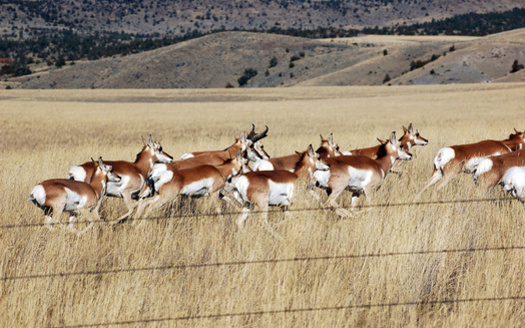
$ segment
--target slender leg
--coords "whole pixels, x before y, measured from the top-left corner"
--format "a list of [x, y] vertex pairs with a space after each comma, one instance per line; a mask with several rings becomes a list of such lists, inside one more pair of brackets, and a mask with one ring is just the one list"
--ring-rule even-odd
[[120, 217], [113, 221], [112, 224], [116, 224], [125, 219], [129, 217], [137, 205], [137, 202], [134, 202], [131, 197], [131, 193], [127, 191], [124, 193], [123, 194], [123, 199], [125, 203], [128, 208], [128, 212]]
[[419, 199], [419, 198], [424, 191], [430, 187], [435, 184], [440, 180], [442, 179], [443, 175], [441, 171], [442, 170], [434, 170], [433, 174], [429, 180], [425, 185], [421, 191], [416, 195], [415, 199]]
[[245, 207], [244, 206], [241, 212], [237, 218], [236, 221], [237, 227], [238, 225], [239, 230], [242, 230], [244, 223], [248, 217], [248, 216], [250, 212], [249, 208]]

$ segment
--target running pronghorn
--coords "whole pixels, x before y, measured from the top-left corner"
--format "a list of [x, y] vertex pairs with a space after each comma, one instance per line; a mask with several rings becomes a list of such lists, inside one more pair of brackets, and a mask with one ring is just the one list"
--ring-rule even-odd
[[501, 141], [491, 140], [486, 140], [471, 144], [458, 145], [449, 147], [441, 148], [438, 152], [434, 159], [434, 170], [432, 176], [415, 198], [420, 196], [426, 189], [437, 183], [436, 187], [438, 190], [445, 186], [451, 179], [459, 173], [464, 171], [471, 172], [477, 165], [481, 159], [491, 156], [496, 156], [505, 154], [522, 149], [525, 143], [525, 135], [515, 129], [515, 134], [510, 134], [509, 138]]
[[525, 166], [525, 149], [498, 156], [493, 156], [481, 159], [473, 169], [474, 179], [477, 181], [483, 186], [487, 188], [493, 188], [499, 183], [500, 183], [506, 171], [513, 166]]
[[339, 147], [333, 140], [333, 133], [331, 133], [328, 138], [329, 139], [324, 139], [322, 135], [320, 135], [321, 139], [321, 143], [320, 147], [316, 150], [316, 153], [320, 155], [323, 160], [335, 157], [340, 156], [343, 154], [339, 151]]
[[519, 199], [520, 201], [525, 202], [525, 167], [521, 166], [515, 166], [508, 169], [505, 173], [502, 179], [501, 183], [504, 190], [510, 193], [515, 197]]
[[286, 170], [282, 170], [251, 172], [234, 177], [230, 183], [227, 183], [225, 190], [233, 193], [234, 197], [242, 206], [242, 212], [235, 221], [241, 230], [249, 214], [251, 205], [255, 205], [262, 213], [262, 220], [269, 229], [272, 230], [267, 220], [269, 206], [280, 206], [284, 210], [291, 204], [297, 182], [303, 180], [310, 181], [313, 177], [314, 172], [318, 170], [329, 170], [328, 166], [322, 162], [320, 156], [314, 152], [312, 145], [309, 145], [308, 150], [297, 155], [301, 157], [297, 163], [293, 173]]
[[[403, 126], [404, 135], [399, 139], [399, 147], [408, 151], [414, 146], [419, 145], [424, 146], [428, 144], [428, 140], [421, 136], [418, 130], [414, 130], [412, 123], [411, 122], [408, 128]], [[372, 147], [351, 150], [347, 152], [343, 152], [344, 155], [358, 155], [365, 156], [369, 157], [373, 159], [384, 156], [382, 152], [384, 148], [382, 146], [385, 142], [378, 138], [380, 144]]]
[[[113, 197], [123, 198], [128, 209], [127, 213], [112, 222], [117, 223], [129, 217], [137, 205], [137, 203], [134, 199], [143, 188], [149, 173], [153, 166], [156, 162], [167, 163], [171, 163], [173, 159], [170, 155], [163, 151], [162, 146], [157, 142], [153, 142], [150, 135], [145, 143], [143, 139], [144, 146], [140, 153], [138, 153], [134, 163], [123, 161], [109, 161], [105, 163], [112, 165], [115, 173], [122, 178], [117, 182], [109, 182], [107, 188], [107, 195]], [[70, 178], [79, 181], [88, 181], [95, 169], [95, 166], [89, 162], [81, 165], [72, 167], [69, 172]]]
[[196, 197], [211, 196], [217, 208], [217, 212], [221, 213], [219, 191], [224, 187], [226, 180], [242, 172], [243, 168], [246, 164], [246, 160], [242, 155], [242, 151], [238, 150], [237, 156], [228, 160], [220, 165], [216, 166], [210, 165], [203, 165], [193, 168], [178, 170], [168, 170], [163, 172], [157, 179], [162, 180], [163, 184], [157, 184], [155, 180], [152, 181], [156, 194], [148, 198], [143, 198], [148, 195], [141, 195], [141, 199], [135, 215], [138, 219], [141, 216], [146, 207], [147, 209], [143, 216], [147, 217], [152, 210], [161, 206], [175, 199], [180, 195], [192, 197]]
[[[217, 154], [223, 158], [225, 153], [229, 152], [232, 154], [236, 154], [239, 149], [246, 151], [246, 157], [250, 160], [254, 162], [260, 159], [268, 159], [269, 155], [265, 152], [263, 147], [259, 141], [267, 136], [268, 128], [267, 125], [265, 131], [258, 133], [255, 132], [255, 125], [252, 123], [252, 129], [246, 137], [243, 132], [240, 138], [235, 137], [235, 143], [223, 150], [209, 151], [200, 151], [183, 154], [180, 159], [183, 160], [200, 156], [206, 155], [213, 159]], [[209, 162], [208, 164], [215, 165], [220, 165], [217, 163], [213, 163]], [[201, 160], [205, 159], [201, 156]]]
[[390, 139], [382, 144], [384, 156], [380, 157], [375, 160], [365, 156], [341, 156], [324, 159], [324, 162], [330, 166], [330, 170], [325, 172], [320, 171], [316, 171], [314, 175], [318, 186], [326, 189], [329, 196], [323, 206], [334, 208], [339, 215], [344, 216], [350, 216], [351, 213], [342, 208], [336, 201], [338, 197], [344, 190], [348, 190], [352, 192], [352, 208], [354, 208], [357, 200], [360, 195], [364, 194], [369, 201], [371, 192], [377, 190], [381, 185], [385, 177], [390, 171], [396, 159], [409, 160], [413, 157], [409, 152], [399, 147], [399, 143], [394, 132], [392, 132]]
[[[112, 166], [105, 164], [100, 157], [97, 164], [92, 159], [92, 164], [95, 170], [91, 176], [89, 183], [81, 182], [68, 179], [52, 179], [44, 181], [34, 187], [28, 199], [43, 210], [45, 214], [45, 222], [49, 229], [53, 231], [53, 220], [57, 223], [61, 224], [60, 217], [63, 211], [70, 213], [68, 229], [79, 236], [93, 226], [95, 219], [100, 219], [99, 212], [100, 205], [109, 183], [116, 183], [120, 181], [120, 177], [114, 173]], [[79, 233], [74, 227], [76, 216], [80, 214], [90, 218], [91, 224]], [[88, 215], [90, 211], [92, 214]]]
[[155, 192], [151, 185], [151, 181], [155, 181], [156, 189], [165, 182], [171, 180], [171, 176], [163, 173], [170, 171], [176, 171], [194, 168], [206, 165], [218, 166], [223, 164], [232, 159], [232, 154], [237, 154], [239, 151], [245, 158], [249, 158], [252, 151], [249, 147], [250, 141], [246, 138], [245, 133], [242, 133], [240, 137], [236, 139], [236, 143], [229, 147], [223, 151], [204, 152], [192, 157], [166, 164], [159, 163], [154, 165], [148, 176], [148, 183], [142, 192], [142, 198], [150, 196]]

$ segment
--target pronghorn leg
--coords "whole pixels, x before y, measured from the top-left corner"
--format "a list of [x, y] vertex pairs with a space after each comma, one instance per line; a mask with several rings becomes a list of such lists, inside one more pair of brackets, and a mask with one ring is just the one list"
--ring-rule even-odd
[[160, 195], [156, 194], [155, 196], [145, 199], [141, 200], [137, 206], [137, 210], [135, 214], [135, 219], [141, 219], [142, 214], [146, 208], [148, 209], [146, 213], [144, 216], [142, 217], [147, 217], [147, 214], [149, 214], [151, 204], [155, 203], [160, 199]]
[[54, 230], [54, 225], [58, 224], [62, 227], [62, 223], [60, 219], [60, 218], [62, 214], [64, 206], [60, 206], [58, 207], [53, 207], [52, 211], [52, 215], [48, 216], [48, 220], [46, 216], [46, 224], [49, 230], [52, 231]]
[[137, 205], [137, 203], [132, 200], [130, 192], [127, 192], [123, 193], [123, 199], [128, 209], [128, 212], [120, 217], [113, 221], [112, 224], [116, 224], [129, 217]]
[[52, 223], [53, 221], [53, 217], [49, 215], [50, 216], [45, 216], [45, 220], [44, 221], [47, 228], [51, 231], [55, 230], [54, 229], [54, 227]]
[[430, 187], [435, 184], [440, 180], [442, 179], [443, 175], [441, 171], [442, 170], [437, 170], [435, 169], [432, 176], [431, 177], [427, 182], [421, 191], [416, 195], [415, 199], [418, 199], [424, 191]]
[[224, 194], [224, 189], [219, 192], [219, 198], [235, 207], [236, 209], [240, 211], [243, 207], [243, 203], [238, 194], [235, 190], [233, 196], [233, 200], [230, 196]]
[[249, 208], [245, 207], [244, 206], [241, 212], [237, 218], [236, 221], [237, 227], [238, 225], [239, 230], [242, 230], [244, 223], [248, 217], [248, 216], [250, 212]]
[[70, 232], [76, 234], [79, 238], [80, 236], [80, 235], [78, 231], [74, 226], [75, 222], [76, 222], [77, 218], [75, 215], [71, 215], [69, 218], [69, 222], [67, 228]]
[[219, 192], [217, 191], [213, 193], [212, 192], [211, 197], [214, 203], [216, 208], [217, 214], [222, 214], [221, 203], [221, 197]]
[[436, 189], [439, 190], [441, 189], [449, 183], [452, 178], [456, 176], [460, 172], [461, 168], [460, 169], [459, 165], [454, 166], [450, 165], [447, 167], [446, 165], [444, 168], [443, 176], [442, 180], [437, 183], [436, 185]]
[[261, 221], [264, 228], [275, 238], [280, 239], [280, 238], [276, 233], [275, 231], [271, 226], [268, 221], [268, 200], [266, 200], [265, 205], [261, 206], [263, 207], [258, 207], [262, 210], [261, 217]]
[[340, 216], [344, 216], [349, 217], [353, 215], [348, 211], [347, 210], [342, 208], [336, 201], [336, 200], [339, 196], [344, 190], [344, 188], [337, 188], [336, 190], [330, 189], [326, 190], [329, 194], [329, 196], [325, 203], [324, 203], [323, 207], [329, 207], [333, 208], [336, 213]]

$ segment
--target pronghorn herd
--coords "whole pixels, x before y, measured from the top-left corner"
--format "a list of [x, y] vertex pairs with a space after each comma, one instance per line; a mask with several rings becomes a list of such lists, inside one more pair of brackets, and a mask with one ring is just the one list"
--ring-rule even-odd
[[[351, 216], [359, 196], [363, 194], [368, 201], [373, 192], [379, 188], [388, 173], [399, 168], [403, 162], [412, 159], [410, 149], [417, 145], [423, 146], [429, 144], [410, 123], [408, 128], [403, 127], [403, 135], [398, 140], [394, 131], [386, 141], [379, 139], [379, 145], [342, 152], [331, 134], [325, 139], [321, 134], [321, 145], [316, 151], [311, 144], [304, 151], [281, 157], [269, 157], [260, 140], [267, 137], [268, 127], [261, 133], [256, 133], [254, 124], [248, 134], [242, 133], [232, 145], [222, 150], [185, 153], [177, 162], [163, 150], [161, 145], [149, 137], [133, 163], [125, 161], [91, 161], [70, 168], [67, 179], [53, 179], [44, 181], [34, 187], [28, 199], [44, 210], [46, 226], [52, 231], [54, 223], [62, 225], [60, 218], [62, 212], [68, 212], [70, 216], [67, 228], [72, 232], [80, 235], [89, 229], [96, 220], [100, 220], [99, 210], [104, 196], [122, 198], [128, 210], [124, 215], [109, 221], [114, 224], [131, 217], [137, 218], [148, 217], [152, 211], [182, 196], [191, 197], [209, 196], [213, 199], [217, 212], [221, 212], [222, 200], [240, 210], [236, 223], [240, 229], [255, 206], [262, 214], [262, 221], [271, 230], [267, 221], [269, 206], [279, 206], [285, 211], [292, 203], [295, 192], [298, 188], [306, 188], [322, 207], [330, 208], [342, 216]], [[434, 170], [432, 176], [417, 196], [436, 183], [438, 189], [442, 188], [457, 174], [465, 171], [473, 174], [475, 180], [487, 187], [493, 187], [500, 183], [504, 190], [525, 202], [525, 134], [516, 131], [503, 141], [486, 140], [471, 144], [457, 145], [440, 149], [434, 159]], [[336, 202], [345, 189], [353, 194], [350, 212]], [[79, 213], [91, 218], [91, 224], [80, 232], [73, 226]], [[323, 202], [316, 189], [325, 189], [328, 196]]]

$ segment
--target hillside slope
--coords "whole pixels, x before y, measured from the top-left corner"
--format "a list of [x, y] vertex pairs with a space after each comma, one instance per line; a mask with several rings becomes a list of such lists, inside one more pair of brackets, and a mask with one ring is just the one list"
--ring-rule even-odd
[[[42, 71], [6, 82], [12, 86], [23, 88], [223, 88], [228, 84], [238, 88], [238, 80], [248, 68], [256, 70], [258, 74], [247, 82], [246, 87], [349, 85], [379, 85], [385, 82], [393, 84], [425, 84], [523, 81], [521, 72], [510, 74], [511, 66], [514, 60], [525, 63], [525, 30], [521, 29], [480, 38], [466, 37], [428, 37], [372, 36], [341, 39], [317, 40], [263, 33], [237, 32], [222, 32], [154, 50], [124, 57], [111, 58], [87, 62], [79, 62], [72, 66]], [[433, 56], [434, 61], [411, 71], [411, 64], [417, 61], [427, 62]], [[270, 68], [270, 62], [275, 56], [276, 65]], [[391, 81], [384, 81], [387, 74]]]

